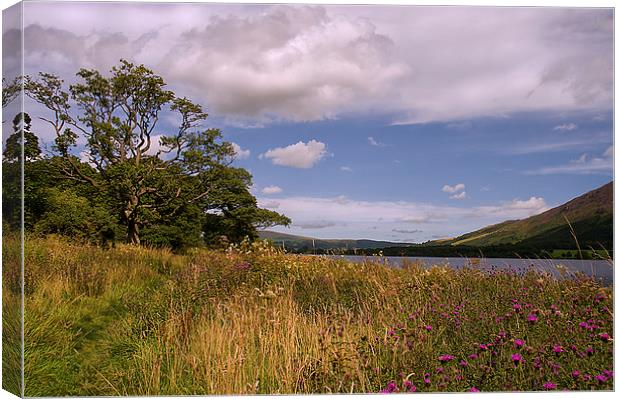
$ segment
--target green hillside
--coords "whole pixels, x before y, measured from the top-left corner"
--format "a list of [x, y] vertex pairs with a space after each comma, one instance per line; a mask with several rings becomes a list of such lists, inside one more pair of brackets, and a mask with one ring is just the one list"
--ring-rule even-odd
[[388, 247], [402, 247], [412, 245], [409, 243], [398, 243], [386, 241], [379, 241], [364, 239], [355, 240], [353, 239], [314, 239], [310, 237], [301, 236], [289, 234], [270, 231], [259, 231], [259, 238], [271, 240], [276, 246], [284, 246], [287, 250], [294, 251], [305, 251], [315, 249], [319, 250], [362, 249], [378, 249]]
[[578, 197], [564, 204], [537, 215], [525, 219], [508, 221], [487, 227], [455, 238], [449, 241], [442, 241], [441, 244], [476, 246], [480, 247], [494, 245], [514, 244], [544, 248], [560, 248], [575, 247], [575, 242], [571, 230], [571, 226], [582, 248], [598, 248], [602, 246], [608, 249], [613, 248], [613, 181], [603, 186]]

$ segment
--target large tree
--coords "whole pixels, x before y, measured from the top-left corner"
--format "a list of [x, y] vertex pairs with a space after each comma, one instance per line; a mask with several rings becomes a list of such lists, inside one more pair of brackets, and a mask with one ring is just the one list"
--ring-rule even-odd
[[[35, 79], [26, 76], [24, 82], [25, 94], [47, 108], [51, 115], [40, 117], [52, 127], [56, 135], [54, 150], [63, 161], [58, 163], [60, 173], [64, 178], [89, 185], [113, 200], [119, 212], [119, 219], [126, 228], [128, 243], [139, 244], [141, 227], [174, 219], [189, 209], [205, 216], [212, 212], [224, 214], [230, 213], [229, 205], [221, 202], [221, 190], [240, 190], [237, 195], [241, 197], [250, 195], [248, 190], [251, 180], [231, 167], [234, 151], [230, 143], [223, 141], [220, 130], [203, 128], [207, 115], [199, 105], [166, 89], [165, 80], [146, 67], [121, 60], [120, 64], [112, 69], [107, 77], [95, 70], [81, 69], [77, 74], [79, 81], [65, 90], [63, 80], [51, 74], [42, 73]], [[248, 220], [251, 227], [290, 223], [289, 219], [274, 212], [258, 209], [255, 201], [244, 202], [246, 212], [253, 213], [257, 217]], [[178, 126], [172, 131], [166, 131], [161, 121], [165, 112], [166, 120], [178, 119]], [[85, 149], [79, 154], [75, 154], [78, 142], [84, 143]], [[85, 159], [87, 164], [81, 162], [80, 158]], [[197, 225], [204, 220], [196, 220]]]

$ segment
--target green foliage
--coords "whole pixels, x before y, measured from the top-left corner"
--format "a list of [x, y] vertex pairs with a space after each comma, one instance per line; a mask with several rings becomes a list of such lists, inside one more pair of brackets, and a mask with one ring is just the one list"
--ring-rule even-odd
[[45, 198], [45, 211], [41, 217], [34, 226], [34, 232], [40, 234], [58, 234], [73, 238], [81, 241], [97, 243], [101, 240], [102, 232], [108, 229], [117, 230], [115, 222], [105, 207], [92, 203], [86, 198], [80, 196], [71, 190], [62, 190], [55, 188], [47, 188], [40, 193]]

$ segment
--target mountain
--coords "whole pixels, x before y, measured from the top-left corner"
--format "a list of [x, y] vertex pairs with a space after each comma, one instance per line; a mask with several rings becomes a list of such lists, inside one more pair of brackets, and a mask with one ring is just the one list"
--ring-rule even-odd
[[270, 231], [259, 231], [258, 233], [260, 238], [273, 241], [276, 246], [283, 246], [290, 251], [306, 251], [315, 249], [319, 250], [362, 249], [379, 249], [387, 247], [404, 247], [412, 244], [406, 243], [399, 243], [384, 241], [379, 241], [364, 239], [357, 240], [349, 239], [320, 239]]
[[613, 248], [613, 181], [605, 185], [580, 196], [564, 204], [537, 215], [525, 219], [507, 221], [465, 234], [450, 240], [431, 242], [436, 245], [463, 245], [481, 247], [485, 246], [509, 244], [550, 249], [557, 248], [575, 248], [575, 242], [572, 232], [582, 248], [590, 248], [599, 249], [603, 247], [609, 249]]

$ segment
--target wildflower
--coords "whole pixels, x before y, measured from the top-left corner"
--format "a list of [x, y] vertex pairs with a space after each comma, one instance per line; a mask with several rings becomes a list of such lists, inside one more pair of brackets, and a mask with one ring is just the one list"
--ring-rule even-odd
[[614, 375], [613, 371], [607, 370], [603, 370], [603, 372], [602, 373], [607, 376], [607, 377], [612, 378]]
[[518, 312], [519, 311], [520, 311], [522, 307], [519, 303], [515, 303], [513, 306], [513, 309]]
[[525, 344], [524, 340], [520, 339], [515, 339], [514, 342], [515, 347], [519, 348], [520, 347], [521, 347]]
[[488, 350], [488, 345], [484, 344], [479, 344], [479, 349], [484, 350]]
[[590, 381], [591, 379], [591, 378], [590, 374], [584, 374], [583, 376], [583, 380], [586, 381]]
[[469, 392], [481, 392], [475, 387], [471, 387], [473, 388], [470, 388]]
[[431, 382], [430, 378], [430, 374], [429, 373], [425, 373], [424, 376], [424, 380], [423, 380], [425, 384], [430, 384]]
[[426, 324], [425, 329], [430, 332], [431, 330], [432, 332], [433, 327], [431, 325], [427, 325]]
[[404, 385], [408, 392], [415, 392], [417, 391], [417, 387], [414, 384], [407, 380], [407, 381], [404, 382]]
[[557, 344], [553, 346], [553, 352], [557, 354], [564, 352], [564, 350], [562, 346]]
[[571, 374], [572, 377], [574, 378], [578, 378], [581, 374], [582, 373], [578, 370], [573, 370]]
[[598, 374], [600, 375], [596, 375], [595, 378], [599, 383], [603, 383], [607, 381], [608, 379], [608, 377], [602, 374]]
[[477, 359], [478, 357], [479, 356], [475, 353], [471, 354], [468, 357], [473, 360]]
[[528, 322], [532, 323], [536, 323], [538, 320], [538, 318], [536, 314], [532, 313], [528, 315], [527, 320]]
[[549, 381], [543, 384], [543, 388], [546, 390], [553, 390], [557, 388], [557, 384]]
[[585, 322], [580, 322], [579, 325], [579, 327], [586, 329], [589, 327], [588, 323], [584, 321]]
[[464, 360], [461, 360], [459, 363], [459, 365], [463, 367], [467, 367], [468, 366], [468, 362]]
[[500, 338], [504, 338], [506, 337], [506, 333], [505, 331], [501, 331], [498, 333], [498, 337]]
[[602, 333], [598, 335], [601, 340], [606, 342], [610, 340], [610, 337], [608, 333]]
[[397, 386], [395, 382], [394, 381], [390, 381], [387, 385], [386, 388], [380, 391], [382, 393], [392, 393], [396, 391], [397, 391]]
[[437, 367], [439, 368], [435, 368], [437, 369], [435, 370], [437, 374], [442, 374], [444, 372], [444, 368], [442, 367]]
[[523, 358], [521, 354], [517, 353], [516, 353], [511, 356], [511, 360], [517, 365], [523, 361]]
[[248, 270], [250, 267], [251, 266], [250, 263], [246, 262], [242, 262], [237, 264], [233, 267], [238, 270]]
[[438, 360], [442, 362], [446, 362], [450, 361], [454, 359], [454, 356], [450, 355], [442, 355], [440, 356], [439, 356]]
[[591, 347], [587, 347], [589, 348], [586, 348], [586, 354], [589, 356], [593, 355], [594, 351], [595, 350]]

